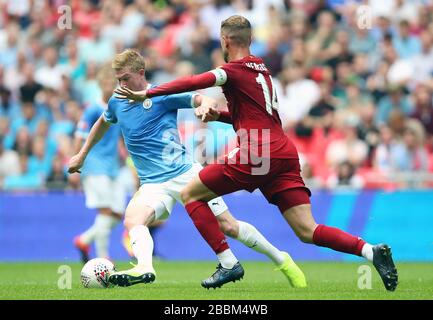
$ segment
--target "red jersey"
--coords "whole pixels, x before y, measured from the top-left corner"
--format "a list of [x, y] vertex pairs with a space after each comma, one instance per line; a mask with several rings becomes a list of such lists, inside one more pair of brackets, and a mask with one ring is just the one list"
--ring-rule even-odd
[[[222, 86], [223, 92], [228, 102], [228, 107], [234, 129], [238, 134], [244, 130], [248, 133], [249, 150], [253, 150], [252, 142], [258, 146], [258, 156], [267, 156], [260, 151], [270, 150], [270, 158], [299, 158], [295, 147], [287, 137], [283, 131], [280, 118], [278, 112], [278, 101], [273, 83], [272, 78], [262, 59], [254, 56], [247, 56], [242, 59], [230, 62], [220, 68], [225, 71], [227, 78], [226, 82]], [[238, 141], [242, 147], [242, 137], [238, 136]]]
[[229, 114], [223, 112], [219, 120], [226, 122], [231, 122], [238, 136], [238, 143], [241, 150], [249, 150], [248, 157], [248, 163], [251, 155], [267, 158], [292, 159], [297, 159], [298, 155], [295, 147], [285, 134], [282, 128], [280, 119], [277, 111], [278, 103], [271, 76], [262, 59], [251, 55], [238, 60], [230, 62], [214, 70], [198, 75], [182, 78], [147, 90], [147, 96], [150, 97], [196, 90], [218, 85], [222, 86], [223, 92], [228, 102]]

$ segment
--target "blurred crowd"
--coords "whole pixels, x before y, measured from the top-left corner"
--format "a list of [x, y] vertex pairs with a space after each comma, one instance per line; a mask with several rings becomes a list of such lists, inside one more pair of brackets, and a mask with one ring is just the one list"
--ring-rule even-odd
[[[65, 169], [69, 159], [74, 154], [73, 141], [75, 128], [85, 107], [101, 101], [101, 93], [95, 78], [99, 67], [125, 48], [136, 48], [146, 58], [146, 78], [155, 85], [186, 75], [203, 72], [223, 64], [219, 39], [220, 21], [237, 13], [248, 18], [254, 27], [252, 53], [263, 58], [274, 77], [283, 127], [299, 150], [304, 180], [310, 188], [433, 188], [433, 1], [419, 0], [324, 1], [320, 0], [129, 0], [91, 0], [73, 1], [51, 0], [0, 0], [0, 190], [47, 189], [80, 189], [79, 175], [67, 175]], [[180, 117], [180, 130], [186, 142], [190, 138], [184, 121], [196, 121], [191, 113], [183, 113]], [[218, 99], [223, 109], [226, 102], [219, 87], [202, 91]], [[209, 130], [225, 129], [230, 140], [235, 138], [227, 125], [210, 124]], [[214, 146], [214, 154], [220, 154], [223, 142]], [[127, 151], [120, 149], [122, 159], [126, 161]], [[198, 143], [208, 143], [205, 135]]]

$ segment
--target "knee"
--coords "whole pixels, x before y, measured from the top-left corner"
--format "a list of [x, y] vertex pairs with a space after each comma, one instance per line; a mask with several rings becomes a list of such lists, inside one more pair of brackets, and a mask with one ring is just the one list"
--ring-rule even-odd
[[187, 203], [191, 202], [192, 198], [191, 199], [191, 194], [188, 188], [186, 188], [182, 190], [181, 191], [180, 195], [182, 203], [185, 204], [189, 204]]
[[295, 232], [298, 238], [304, 243], [313, 243], [313, 238], [314, 228], [304, 227], [302, 228], [300, 228], [297, 230]]
[[143, 220], [138, 217], [127, 210], [123, 223], [124, 226], [126, 230], [130, 231], [132, 228], [138, 225], [142, 225], [143, 224]]
[[125, 217], [125, 220], [124, 218], [123, 224], [126, 230], [130, 231], [133, 227], [137, 225], [136, 221], [133, 218], [129, 217]]
[[236, 239], [238, 237], [239, 233], [239, 229], [237, 225], [228, 221], [224, 221], [220, 222], [220, 228], [223, 233], [229, 237], [232, 238]]
[[127, 209], [126, 209], [124, 221], [123, 223], [125, 228], [129, 231], [136, 226], [142, 225], [147, 226], [155, 220], [155, 210], [150, 207], [137, 207], [133, 205], [129, 205]]

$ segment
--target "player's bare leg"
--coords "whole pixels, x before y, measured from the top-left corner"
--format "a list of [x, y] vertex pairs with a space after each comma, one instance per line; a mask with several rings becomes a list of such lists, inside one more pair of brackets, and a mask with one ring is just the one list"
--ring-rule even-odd
[[220, 229], [217, 221], [207, 202], [217, 197], [217, 195], [206, 187], [201, 181], [199, 177], [195, 177], [181, 192], [181, 198], [190, 217], [202, 236], [215, 252], [220, 262], [215, 273], [210, 277], [202, 281], [202, 286], [206, 288], [213, 288], [220, 287], [228, 282], [242, 279], [245, 271], [230, 249], [224, 236]]
[[155, 218], [155, 210], [152, 208], [140, 202], [137, 197], [134, 196], [131, 200], [126, 210], [124, 224], [129, 233], [132, 251], [137, 260], [137, 265], [133, 268], [128, 270], [115, 272], [110, 276], [109, 280], [112, 284], [120, 286], [129, 286], [140, 283], [150, 283], [154, 281], [156, 277], [152, 259], [153, 253], [153, 240], [147, 227]]
[[288, 253], [281, 251], [274, 246], [252, 225], [246, 222], [238, 220], [234, 218], [228, 210], [217, 216], [217, 218], [221, 230], [228, 236], [241, 242], [248, 247], [260, 253], [264, 254], [272, 260], [280, 271], [286, 276], [293, 287], [299, 288], [306, 287], [306, 280], [302, 271], [294, 262]]
[[392, 258], [391, 249], [387, 244], [379, 244], [374, 246], [366, 242], [360, 238], [349, 234], [339, 229], [319, 224], [316, 223], [312, 215], [310, 204], [302, 204], [288, 209], [283, 213], [284, 217], [301, 241], [308, 243], [313, 243], [319, 246], [327, 247], [337, 251], [348, 253], [360, 256], [362, 256], [372, 262], [379, 274], [385, 286], [386, 290], [393, 291], [396, 289], [398, 282], [398, 274]]
[[191, 202], [196, 201], [205, 201], [207, 202], [213, 199], [219, 197], [205, 185], [203, 184], [198, 176], [196, 176], [185, 186], [181, 192], [181, 197], [182, 201], [185, 205]]

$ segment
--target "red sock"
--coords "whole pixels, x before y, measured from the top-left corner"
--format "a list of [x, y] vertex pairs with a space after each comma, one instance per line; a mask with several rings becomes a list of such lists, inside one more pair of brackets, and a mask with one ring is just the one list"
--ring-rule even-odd
[[318, 225], [315, 230], [313, 236], [313, 241], [316, 245], [330, 248], [337, 251], [348, 253], [360, 256], [362, 256], [361, 252], [363, 247], [366, 242], [360, 238], [356, 237], [341, 230], [333, 227], [329, 227], [324, 225]]
[[202, 201], [194, 201], [185, 205], [185, 208], [193, 222], [196, 227], [202, 236], [213, 250], [217, 254], [222, 252], [229, 248], [226, 238], [222, 231], [220, 230], [218, 222], [215, 217], [213, 213], [206, 202]]

